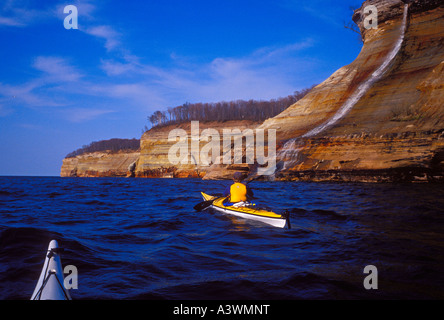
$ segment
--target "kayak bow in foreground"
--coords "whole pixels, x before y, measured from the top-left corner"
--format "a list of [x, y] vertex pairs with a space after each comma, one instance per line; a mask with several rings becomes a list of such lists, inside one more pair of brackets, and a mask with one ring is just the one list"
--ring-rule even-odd
[[284, 228], [286, 224], [290, 229], [289, 217], [288, 213], [283, 215], [272, 212], [264, 209], [256, 208], [252, 205], [239, 206], [233, 205], [229, 205], [225, 206], [224, 202], [228, 197], [218, 197], [209, 195], [203, 192], [201, 192], [204, 201], [212, 201], [211, 205], [207, 206], [221, 212], [237, 216], [242, 218], [254, 220], [262, 222], [276, 227]]
[[61, 251], [56, 240], [52, 240], [49, 244], [44, 264], [38, 281], [33, 294], [32, 295], [31, 300], [71, 300], [71, 298], [64, 286], [64, 275], [62, 267], [60, 255]]

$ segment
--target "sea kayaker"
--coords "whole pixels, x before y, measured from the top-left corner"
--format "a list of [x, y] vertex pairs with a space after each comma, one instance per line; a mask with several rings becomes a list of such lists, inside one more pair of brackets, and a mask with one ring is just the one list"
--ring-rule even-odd
[[233, 184], [225, 189], [224, 196], [230, 196], [230, 203], [234, 203], [251, 200], [253, 197], [253, 191], [246, 185], [242, 183], [243, 175], [241, 172], [235, 172], [233, 176]]

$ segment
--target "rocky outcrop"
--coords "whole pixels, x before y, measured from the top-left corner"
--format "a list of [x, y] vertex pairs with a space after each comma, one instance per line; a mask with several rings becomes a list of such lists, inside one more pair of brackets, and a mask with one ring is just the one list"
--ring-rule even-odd
[[[214, 171], [215, 167], [206, 165], [196, 157], [192, 156], [191, 145], [192, 123], [182, 123], [173, 125], [155, 127], [144, 133], [141, 139], [141, 148], [140, 155], [135, 172], [135, 177], [165, 177], [170, 178], [205, 177], [209, 172]], [[210, 141], [202, 138], [203, 131], [207, 129], [213, 129], [217, 131], [220, 138], [220, 150], [223, 150], [222, 140], [223, 136], [223, 130], [239, 129], [241, 132], [245, 129], [254, 129], [262, 123], [244, 120], [242, 121], [234, 121], [218, 122], [214, 121], [208, 122], [199, 121], [197, 133], [200, 137], [197, 143], [199, 151]], [[187, 136], [186, 143], [188, 147], [185, 163], [180, 163], [176, 164], [172, 163], [168, 156], [172, 146], [176, 144], [176, 140], [170, 141], [169, 136], [170, 132], [175, 129], [184, 130]], [[214, 176], [214, 178], [224, 178], [228, 172], [239, 169], [240, 170], [248, 171], [248, 165], [231, 165], [227, 167], [223, 165], [223, 174]]]
[[139, 157], [139, 152], [135, 151], [127, 152], [123, 151], [115, 152], [106, 151], [102, 152], [98, 152], [88, 153], [64, 159], [61, 170], [61, 177], [127, 177], [134, 176], [134, 173], [137, 161]]
[[[221, 135], [224, 128], [276, 130], [278, 151], [277, 155], [278, 165], [274, 177], [281, 180], [340, 181], [361, 181], [374, 182], [397, 181], [444, 181], [444, 3], [440, 0], [367, 0], [352, 16], [361, 31], [364, 43], [361, 52], [354, 61], [338, 70], [322, 83], [315, 87], [303, 98], [278, 115], [261, 123], [242, 121], [200, 123], [199, 132], [207, 128], [216, 129]], [[156, 127], [142, 135], [140, 152], [129, 155], [105, 155], [95, 154], [65, 159], [62, 169], [62, 176], [96, 176], [105, 175], [147, 177], [202, 177], [206, 179], [229, 179], [234, 171], [244, 171], [254, 175], [255, 165], [213, 164], [207, 167], [197, 160], [187, 151], [185, 163], [173, 164], [167, 156], [175, 142], [169, 141], [168, 136], [172, 129], [183, 129], [189, 139], [191, 127], [190, 123], [176, 125]], [[366, 14], [363, 9], [372, 4], [378, 9], [378, 26], [374, 29], [365, 29]], [[200, 149], [208, 142], [200, 139], [197, 143]], [[132, 170], [126, 170], [132, 163]]]
[[[221, 166], [222, 173], [213, 166], [206, 165], [191, 154], [191, 123], [181, 123], [167, 126], [157, 126], [145, 132], [140, 140], [140, 151], [125, 151], [113, 152], [109, 151], [85, 153], [74, 157], [68, 157], [63, 160], [61, 171], [61, 177], [128, 177], [151, 178], [203, 178], [210, 171], [216, 172], [208, 176], [218, 179], [231, 177], [233, 171], [248, 171], [250, 166], [233, 164], [228, 166]], [[224, 130], [231, 131], [237, 130], [254, 129], [262, 123], [248, 120], [241, 121], [209, 122], [199, 122], [197, 126], [197, 134], [199, 139], [197, 143], [199, 152], [210, 141], [203, 138], [202, 133], [207, 129], [215, 130], [220, 138], [220, 150], [223, 151], [223, 140]], [[168, 155], [176, 140], [169, 140], [169, 132], [176, 129], [182, 130], [187, 136], [188, 151], [187, 149], [186, 163], [172, 163]], [[217, 154], [216, 158], [221, 158], [221, 154]]]
[[342, 181], [384, 182], [395, 181], [416, 181], [420, 182], [429, 181], [436, 182], [443, 181], [443, 159], [444, 150], [443, 146], [444, 134], [443, 130], [436, 131], [406, 131], [402, 133], [396, 133], [380, 135], [367, 134], [312, 138], [306, 141], [304, 152], [300, 152], [294, 167], [278, 174], [278, 178], [289, 180], [302, 180], [323, 181], [327, 180]]
[[[409, 180], [414, 181], [432, 181], [443, 180], [444, 164], [441, 160], [444, 147], [444, 9], [442, 1], [410, 1], [403, 30], [404, 2], [395, 0], [372, 0], [364, 2], [361, 8], [356, 11], [353, 18], [363, 32], [364, 46], [355, 61], [337, 71], [302, 99], [277, 116], [264, 122], [262, 129], [274, 128], [278, 130], [278, 138], [283, 143], [278, 158], [285, 166], [279, 173], [277, 178], [291, 180], [326, 180], [389, 181]], [[350, 107], [346, 112], [341, 113], [350, 99], [384, 64], [401, 38], [400, 47], [386, 68]], [[363, 7], [372, 4], [378, 8], [378, 28], [367, 30], [363, 27]]]

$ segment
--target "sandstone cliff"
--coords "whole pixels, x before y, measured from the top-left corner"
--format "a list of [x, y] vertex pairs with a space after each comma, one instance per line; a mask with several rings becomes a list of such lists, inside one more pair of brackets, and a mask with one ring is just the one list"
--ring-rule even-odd
[[[173, 177], [177, 178], [192, 177], [203, 177], [210, 171], [217, 171], [217, 166], [207, 166], [202, 164], [202, 161], [197, 161], [191, 154], [191, 123], [182, 123], [180, 124], [172, 125], [161, 127], [155, 127], [144, 133], [141, 139], [141, 150], [140, 155], [135, 172], [135, 177]], [[187, 164], [172, 164], [168, 157], [169, 149], [177, 142], [168, 140], [169, 134], [173, 129], [181, 129], [185, 131], [188, 137], [187, 143], [189, 148], [186, 160]], [[200, 136], [205, 129], [213, 129], [217, 131], [222, 141], [223, 134], [223, 130], [239, 129], [241, 132], [245, 129], [254, 129], [262, 123], [252, 121], [242, 120], [243, 121], [209, 122], [199, 122], [198, 133]], [[248, 165], [233, 165], [227, 166], [223, 166], [223, 171], [219, 175], [214, 178], [225, 178], [228, 172], [235, 170], [239, 170], [248, 171]], [[208, 142], [203, 139], [199, 139], [198, 145], [200, 151]], [[220, 149], [222, 153], [223, 148], [221, 144]]]
[[[315, 87], [303, 98], [278, 115], [261, 123], [242, 121], [200, 123], [199, 132], [207, 128], [213, 128], [220, 132], [224, 129], [275, 129], [277, 134], [278, 162], [275, 178], [284, 180], [341, 181], [444, 181], [444, 5], [442, 0], [368, 0], [353, 14], [353, 19], [360, 28], [364, 42], [361, 52], [354, 61], [338, 70], [322, 83]], [[204, 166], [189, 155], [186, 164], [173, 165], [167, 157], [173, 142], [167, 140], [169, 132], [174, 129], [183, 129], [190, 135], [190, 122], [184, 124], [153, 128], [142, 135], [140, 153], [102, 154], [92, 154], [64, 159], [61, 176], [125, 176], [132, 175], [138, 177], [203, 177], [207, 179], [224, 179], [232, 177], [232, 171], [243, 171], [253, 173], [254, 165], [228, 165], [216, 164]], [[364, 7], [374, 5], [378, 10], [378, 28], [366, 30]], [[198, 141], [200, 149], [207, 142]]]
[[[278, 156], [284, 168], [277, 176], [281, 179], [298, 180], [418, 181], [435, 181], [443, 179], [444, 129], [444, 3], [436, 0], [410, 1], [408, 5], [399, 0], [370, 0], [364, 2], [361, 8], [356, 11], [353, 18], [362, 31], [364, 44], [359, 56], [350, 64], [341, 68], [302, 99], [277, 116], [264, 122], [262, 129], [277, 129], [278, 137], [283, 143]], [[363, 27], [363, 7], [374, 4], [378, 10], [378, 28], [367, 30]]]
[[138, 151], [128, 152], [123, 151], [115, 152], [106, 151], [104, 152], [93, 152], [80, 155], [74, 157], [64, 158], [61, 171], [61, 177], [122, 177], [133, 176], [136, 163], [140, 153]]
[[[205, 165], [191, 154], [191, 123], [180, 123], [171, 125], [154, 127], [143, 134], [140, 140], [140, 151], [125, 151], [113, 152], [109, 151], [97, 152], [89, 152], [73, 157], [68, 157], [63, 160], [61, 171], [61, 177], [131, 177], [154, 178], [186, 178], [190, 177], [201, 178], [211, 171], [210, 178], [221, 179], [230, 178], [233, 171], [248, 171], [250, 167], [246, 164], [238, 164], [215, 166]], [[220, 138], [220, 151], [223, 152], [223, 130], [237, 130], [254, 129], [262, 123], [246, 120], [239, 121], [211, 122], [199, 122], [196, 133], [201, 137], [197, 143], [199, 152], [211, 139], [206, 140], [201, 136], [205, 129], [211, 129], [216, 131]], [[171, 163], [168, 154], [171, 148], [177, 141], [169, 141], [169, 133], [175, 129], [182, 129], [187, 136], [187, 142], [188, 147], [186, 160], [187, 164], [181, 163], [175, 164]], [[220, 158], [220, 153], [215, 157]]]

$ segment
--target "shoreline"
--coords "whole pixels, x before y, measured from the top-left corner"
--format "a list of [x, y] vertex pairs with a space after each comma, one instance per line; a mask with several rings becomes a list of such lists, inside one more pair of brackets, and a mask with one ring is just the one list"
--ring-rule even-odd
[[[296, 181], [307, 182], [323, 182], [346, 183], [350, 182], [373, 183], [444, 183], [444, 172], [430, 168], [416, 167], [401, 167], [399, 168], [377, 169], [343, 170], [315, 170], [293, 171], [288, 171], [284, 173], [278, 173], [272, 178], [268, 176], [258, 177], [255, 181], [271, 181], [292, 182]], [[102, 174], [98, 175], [90, 174], [86, 176], [59, 176], [62, 178], [130, 178], [153, 179], [203, 179], [195, 175], [190, 175], [186, 176], [182, 175], [176, 176], [169, 174], [165, 176], [160, 175], [156, 176], [137, 176], [105, 175]], [[230, 180], [230, 179], [219, 178], [217, 179], [205, 179], [207, 181]]]

